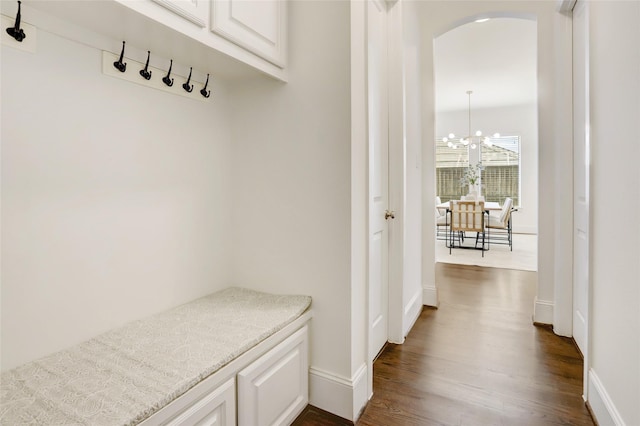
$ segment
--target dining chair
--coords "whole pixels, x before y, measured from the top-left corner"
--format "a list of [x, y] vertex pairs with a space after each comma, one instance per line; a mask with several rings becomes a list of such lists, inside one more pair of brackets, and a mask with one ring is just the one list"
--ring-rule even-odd
[[485, 201], [485, 197], [481, 195], [473, 196], [467, 196], [463, 195], [460, 199], [463, 201]]
[[[437, 208], [437, 209], [439, 213], [436, 217], [446, 215], [447, 211], [447, 208]], [[436, 206], [440, 205], [442, 203], [441, 198], [442, 197], [436, 196], [435, 203], [436, 201]]]
[[[459, 248], [477, 248], [479, 241], [483, 242], [480, 249], [484, 258], [484, 251], [488, 250], [488, 243], [486, 234], [488, 231], [485, 227], [485, 216], [484, 201], [472, 201], [452, 200], [450, 203], [450, 223], [448, 235], [448, 245], [451, 254], [457, 240]], [[462, 246], [463, 236], [466, 232], [476, 232], [476, 241], [474, 247], [466, 247]]]
[[490, 239], [489, 240], [489, 244], [508, 244], [512, 252], [513, 248], [512, 227], [512, 212], [516, 211], [513, 207], [513, 200], [510, 198], [506, 198], [499, 216], [493, 216], [489, 215], [487, 222], [487, 228], [492, 230]]

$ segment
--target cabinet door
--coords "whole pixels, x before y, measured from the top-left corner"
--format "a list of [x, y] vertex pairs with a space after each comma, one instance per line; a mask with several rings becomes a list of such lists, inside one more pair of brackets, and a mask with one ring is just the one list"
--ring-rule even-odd
[[211, 3], [211, 30], [225, 38], [243, 47], [253, 53], [282, 68], [285, 66], [286, 56], [287, 0], [217, 0]]
[[236, 426], [235, 382], [233, 377], [226, 382], [211, 392], [200, 399], [179, 415], [165, 425], [172, 426]]
[[238, 426], [260, 426], [290, 424], [304, 408], [308, 402], [308, 352], [307, 325], [298, 331], [254, 362], [238, 374]]
[[155, 2], [165, 7], [174, 13], [204, 28], [206, 25], [206, 17], [207, 19], [209, 0], [152, 0]]

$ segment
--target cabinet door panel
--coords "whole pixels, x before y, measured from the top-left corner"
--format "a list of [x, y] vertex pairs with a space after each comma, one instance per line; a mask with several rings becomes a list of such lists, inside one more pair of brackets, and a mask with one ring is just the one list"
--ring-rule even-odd
[[206, 25], [206, 20], [208, 12], [208, 0], [152, 0], [170, 10], [174, 13], [204, 28]]
[[235, 380], [232, 378], [196, 402], [179, 415], [165, 425], [169, 426], [236, 426]]
[[284, 67], [286, 59], [286, 14], [287, 2], [283, 0], [217, 0], [212, 3], [211, 14], [211, 30], [216, 33], [280, 67]]
[[238, 375], [238, 426], [264, 426], [276, 424], [290, 424], [308, 403], [308, 355], [307, 328], [306, 326], [243, 370]]

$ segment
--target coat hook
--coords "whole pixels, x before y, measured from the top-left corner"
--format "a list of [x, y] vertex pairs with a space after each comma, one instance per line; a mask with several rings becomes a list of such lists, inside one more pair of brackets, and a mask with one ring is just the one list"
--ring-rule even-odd
[[192, 73], [192, 67], [190, 67], [190, 72], [187, 80], [182, 86], [184, 89], [186, 91], [190, 93], [191, 93], [193, 89], [193, 85], [189, 85]]
[[210, 91], [206, 91], [209, 79], [209, 74], [207, 74], [207, 77], [206, 82], [203, 88], [200, 92], [203, 97], [208, 98], [210, 97]]
[[150, 80], [152, 72], [153, 71], [148, 71], [149, 62], [150, 56], [150, 51], [148, 51], [148, 56], [146, 61], [145, 68], [139, 72], [142, 77], [147, 80]]
[[124, 52], [125, 48], [125, 41], [123, 41], [121, 54], [120, 55], [119, 60], [113, 63], [114, 67], [119, 70], [119, 71], [124, 73], [126, 70], [126, 63], [123, 63]]
[[21, 1], [18, 1], [18, 11], [17, 13], [14, 27], [8, 27], [6, 30], [7, 33], [20, 43], [26, 38], [24, 31], [20, 28], [21, 14]]
[[166, 85], [170, 87], [173, 85], [174, 79], [172, 78], [170, 78], [172, 68], [172, 64], [173, 60], [171, 58], [170, 67], [167, 74], [162, 80]]

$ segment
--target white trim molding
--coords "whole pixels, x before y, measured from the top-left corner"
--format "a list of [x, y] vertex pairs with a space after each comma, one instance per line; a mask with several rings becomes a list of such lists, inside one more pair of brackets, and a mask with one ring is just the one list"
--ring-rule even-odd
[[367, 389], [367, 365], [363, 363], [351, 378], [340, 376], [314, 367], [310, 367], [309, 372], [309, 395], [310, 399], [309, 403], [314, 406], [351, 421], [355, 422], [363, 410], [368, 400]]
[[434, 307], [438, 308], [439, 304], [438, 293], [437, 289], [434, 285], [433, 287], [423, 287], [423, 305]]
[[554, 301], [540, 300], [536, 296], [534, 304], [534, 309], [533, 322], [539, 324], [553, 324], [554, 314]]
[[589, 387], [588, 388], [588, 403], [598, 425], [607, 425], [626, 426], [626, 424], [619, 413], [601, 381], [593, 369], [590, 369], [588, 376]]
[[419, 317], [422, 310], [423, 303], [422, 298], [423, 294], [418, 290], [406, 306], [404, 310], [404, 318], [403, 337], [406, 337], [413, 326]]
[[558, 12], [566, 15], [570, 15], [575, 5], [577, 0], [556, 0], [556, 4], [557, 4], [556, 8]]

